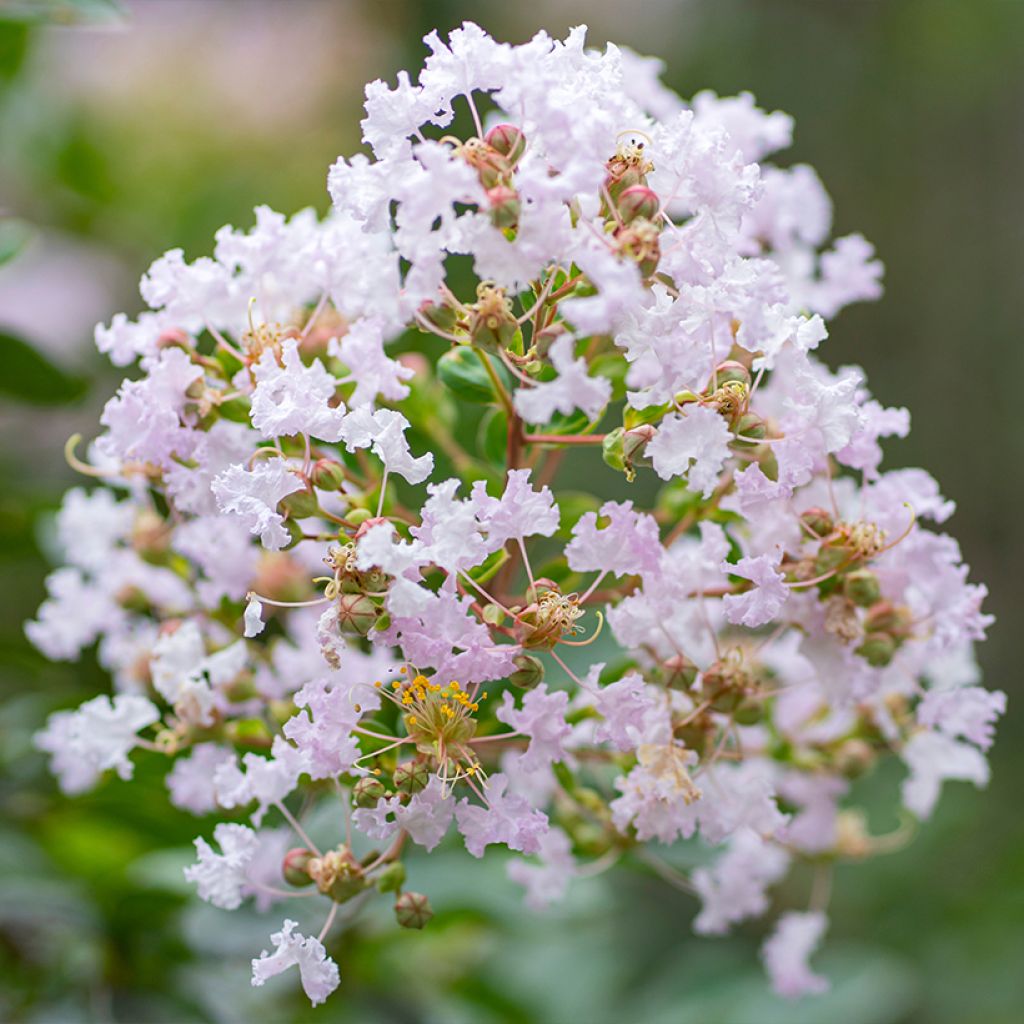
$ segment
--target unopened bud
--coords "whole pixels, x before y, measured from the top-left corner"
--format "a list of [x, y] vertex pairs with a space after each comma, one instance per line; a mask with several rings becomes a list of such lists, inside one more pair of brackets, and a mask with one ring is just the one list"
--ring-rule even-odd
[[875, 574], [867, 570], [858, 570], [847, 574], [843, 581], [843, 593], [855, 604], [861, 607], [869, 607], [876, 604], [880, 600], [881, 594], [878, 578]]
[[543, 663], [536, 657], [525, 653], [517, 655], [514, 659], [516, 669], [509, 677], [509, 682], [516, 687], [523, 689], [531, 689], [538, 685], [544, 678], [544, 670]]
[[320, 512], [319, 505], [316, 495], [310, 490], [301, 490], [288, 495], [279, 503], [279, 507], [290, 519], [300, 519], [312, 517]]
[[327, 491], [339, 491], [345, 482], [345, 470], [341, 464], [331, 459], [321, 458], [314, 463], [311, 474], [311, 481], [316, 489]]
[[619, 195], [616, 203], [616, 207], [623, 221], [627, 224], [638, 218], [643, 218], [650, 221], [654, 220], [660, 208], [660, 201], [656, 193], [644, 185], [637, 184], [624, 189]]
[[364, 595], [355, 593], [341, 595], [338, 600], [337, 609], [338, 626], [342, 633], [363, 637], [367, 636], [378, 619], [378, 609], [372, 600]]
[[500, 124], [490, 129], [486, 134], [484, 141], [507, 160], [510, 165], [514, 165], [521, 157], [525, 151], [526, 142], [525, 137], [519, 128], [510, 124]]
[[352, 792], [353, 800], [357, 807], [364, 808], [374, 807], [380, 799], [387, 795], [387, 789], [379, 779], [371, 775], [360, 778], [353, 787]]
[[392, 892], [399, 893], [406, 878], [406, 871], [404, 865], [398, 860], [384, 866], [376, 877], [376, 886], [380, 892]]
[[424, 894], [408, 891], [398, 896], [394, 906], [396, 918], [400, 926], [407, 928], [422, 929], [434, 915], [428, 899]]
[[719, 387], [726, 383], [735, 382], [749, 387], [751, 383], [750, 373], [745, 365], [735, 360], [727, 360], [716, 367], [712, 379], [712, 383]]
[[816, 576], [823, 576], [837, 569], [849, 560], [849, 553], [842, 547], [822, 546], [815, 557], [814, 570]]
[[873, 632], [866, 638], [862, 644], [855, 649], [855, 653], [863, 658], [874, 667], [886, 667], [891, 661], [897, 648], [896, 640], [888, 633]]
[[427, 301], [420, 305], [418, 312], [420, 316], [431, 324], [446, 332], [451, 332], [455, 326], [457, 319], [457, 312], [452, 306], [445, 303], [435, 303]]
[[518, 224], [521, 206], [518, 195], [514, 189], [504, 185], [497, 185], [487, 191], [487, 196], [492, 222], [495, 226], [501, 229], [513, 228]]
[[652, 424], [643, 424], [625, 432], [623, 439], [623, 454], [627, 464], [633, 462], [642, 455], [644, 449], [649, 441], [656, 437], [657, 429]]
[[360, 527], [369, 519], [373, 518], [373, 514], [370, 510], [363, 508], [352, 508], [344, 516], [345, 521], [353, 526]]
[[[765, 438], [767, 431], [764, 421], [754, 413], [746, 413], [740, 417], [736, 424], [736, 433], [744, 438], [750, 438], [756, 442]], [[743, 444], [742, 440], [738, 443]]]
[[624, 442], [625, 430], [621, 426], [605, 435], [602, 441], [602, 454], [603, 460], [607, 465], [616, 470], [622, 472], [626, 470], [626, 462], [624, 448]]
[[663, 664], [663, 670], [665, 674], [665, 683], [670, 689], [687, 690], [693, 685], [698, 673], [698, 668], [689, 658], [681, 654], [677, 654], [666, 660]]
[[393, 785], [397, 791], [408, 794], [415, 794], [426, 788], [430, 778], [430, 773], [426, 763], [419, 761], [409, 761], [398, 765], [393, 774]]
[[561, 322], [557, 322], [550, 325], [537, 333], [533, 340], [533, 345], [538, 356], [542, 358], [546, 357], [552, 344], [566, 332], [566, 327]]
[[309, 863], [315, 857], [311, 850], [300, 848], [293, 848], [286, 853], [282, 865], [282, 876], [288, 884], [297, 887], [303, 887], [313, 884], [313, 879], [309, 873]]
[[812, 507], [804, 512], [801, 517], [805, 525], [818, 537], [826, 537], [834, 531], [834, 520], [828, 512], [818, 507]]

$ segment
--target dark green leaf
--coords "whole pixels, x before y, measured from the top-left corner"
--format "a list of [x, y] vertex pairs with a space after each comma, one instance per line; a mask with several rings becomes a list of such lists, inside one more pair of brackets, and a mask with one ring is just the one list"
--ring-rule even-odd
[[0, 351], [2, 355], [4, 371], [0, 376], [0, 394], [24, 402], [41, 405], [58, 405], [70, 403], [81, 397], [87, 389], [88, 381], [82, 377], [68, 374], [26, 342], [6, 332], [0, 331]]

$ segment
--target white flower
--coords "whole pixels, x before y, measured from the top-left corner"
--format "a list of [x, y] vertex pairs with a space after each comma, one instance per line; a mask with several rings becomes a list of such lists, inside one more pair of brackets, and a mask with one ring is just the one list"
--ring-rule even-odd
[[764, 943], [761, 953], [775, 991], [788, 999], [810, 994], [821, 994], [829, 989], [828, 979], [814, 973], [808, 965], [808, 961], [822, 939], [828, 924], [825, 914], [812, 912], [790, 912], [780, 917], [774, 932]]
[[656, 472], [664, 481], [676, 476], [686, 477], [690, 489], [701, 492], [706, 500], [713, 492], [729, 452], [730, 433], [724, 419], [711, 408], [699, 406], [688, 410], [685, 416], [672, 413], [662, 421], [656, 435], [646, 446], [645, 453], [651, 459]]
[[319, 1005], [337, 988], [340, 978], [337, 966], [327, 954], [321, 942], [313, 937], [307, 938], [296, 932], [297, 922], [285, 919], [280, 932], [271, 935], [271, 941], [277, 949], [273, 954], [263, 951], [258, 959], [252, 959], [252, 986], [261, 987], [267, 979], [281, 973], [291, 966], [298, 965], [302, 987], [314, 1006]]
[[199, 836], [194, 841], [198, 856], [198, 863], [184, 869], [185, 879], [196, 884], [200, 898], [222, 909], [233, 910], [240, 905], [247, 880], [246, 870], [258, 846], [257, 834], [251, 829], [243, 825], [221, 823], [214, 828], [214, 837], [222, 852], [218, 854]]
[[289, 543], [289, 535], [282, 525], [284, 520], [277, 510], [278, 505], [284, 497], [302, 488], [301, 479], [289, 470], [283, 459], [267, 458], [259, 460], [250, 471], [235, 464], [214, 479], [212, 488], [221, 511], [239, 516], [251, 533], [259, 535], [264, 546], [270, 550], [278, 550]]

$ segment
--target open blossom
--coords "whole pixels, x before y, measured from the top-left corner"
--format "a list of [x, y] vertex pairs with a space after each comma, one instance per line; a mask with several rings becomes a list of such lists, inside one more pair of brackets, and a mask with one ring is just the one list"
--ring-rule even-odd
[[188, 881], [196, 883], [199, 897], [219, 908], [231, 910], [239, 906], [242, 898], [242, 892], [247, 880], [246, 870], [255, 852], [257, 845], [256, 833], [246, 826], [220, 823], [214, 829], [214, 837], [222, 852], [217, 853], [201, 837], [195, 840], [198, 863], [185, 869], [185, 876]]
[[313, 1006], [319, 1005], [337, 988], [340, 978], [337, 966], [327, 954], [321, 942], [314, 937], [305, 937], [295, 931], [298, 922], [285, 919], [281, 931], [271, 935], [271, 941], [276, 948], [272, 955], [264, 951], [259, 958], [252, 960], [252, 986], [260, 987], [269, 979], [293, 966], [298, 966], [302, 987]]
[[794, 998], [808, 994], [816, 994], [826, 991], [829, 986], [827, 979], [813, 972], [808, 962], [821, 940], [827, 927], [827, 921], [824, 914], [812, 912], [805, 913], [791, 912], [780, 917], [775, 930], [762, 947], [762, 955], [774, 989], [781, 997]]
[[[260, 911], [297, 889], [325, 916], [317, 939], [288, 919], [251, 967], [254, 986], [294, 965], [314, 1006], [339, 986], [332, 925], [385, 898], [399, 928], [423, 929], [434, 915], [427, 894], [407, 889], [404, 858], [415, 844], [429, 854], [457, 827], [469, 856], [500, 855], [532, 910], [561, 900], [573, 880], [632, 859], [669, 876], [656, 845], [688, 840], [686, 884], [699, 898], [693, 929], [714, 936], [768, 910], [787, 873], [880, 852], [851, 778], [891, 760], [903, 761], [902, 804], [920, 820], [930, 817], [947, 781], [988, 782], [988, 752], [1007, 695], [983, 689], [973, 650], [992, 621], [954, 538], [938, 531], [955, 510], [925, 470], [885, 468], [886, 445], [910, 432], [909, 411], [879, 404], [856, 367], [828, 368], [829, 320], [847, 304], [879, 297], [882, 265], [859, 234], [831, 241], [832, 203], [814, 169], [773, 157], [793, 140], [790, 116], [704, 90], [687, 103], [660, 82], [661, 63], [618, 48], [588, 49], [584, 27], [510, 46], [468, 23], [443, 37], [431, 32], [422, 71], [367, 86], [362, 132], [369, 152], [336, 160], [327, 177], [332, 210], [286, 216], [261, 205], [250, 228], [220, 228], [212, 255], [189, 262], [178, 248], [155, 260], [140, 285], [148, 311], [99, 325], [95, 342], [119, 366], [137, 365], [103, 408], [96, 440], [67, 460], [91, 479], [67, 494], [52, 530], [62, 564], [46, 578], [46, 597], [25, 635], [48, 658], [71, 661], [92, 647], [114, 690], [52, 715], [34, 739], [67, 794], [133, 775], [132, 752], [164, 766], [169, 801], [181, 810], [224, 818], [196, 840], [196, 861], [184, 870], [201, 898], [229, 911], [251, 896]], [[829, 984], [808, 965], [827, 928], [818, 886], [813, 911], [782, 914], [761, 955], [776, 990], [786, 997], [819, 994]]]

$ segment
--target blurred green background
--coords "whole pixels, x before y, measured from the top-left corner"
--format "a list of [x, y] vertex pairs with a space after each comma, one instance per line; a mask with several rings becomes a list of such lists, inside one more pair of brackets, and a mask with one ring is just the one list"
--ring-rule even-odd
[[[1024, 821], [1019, 806], [1024, 721], [1018, 713], [1020, 646], [1024, 432], [1018, 419], [1024, 276], [1024, 4], [1013, 0], [820, 0], [801, 2], [548, 0], [543, 11], [504, 2], [153, 0], [116, 7], [106, 0], [0, 0], [0, 256], [24, 243], [0, 268], [0, 417], [5, 439], [0, 470], [0, 765], [0, 1019], [7, 1021], [177, 1021], [620, 1022], [1017, 1022], [1024, 1018]], [[911, 408], [912, 437], [889, 448], [887, 465], [924, 465], [959, 506], [951, 525], [999, 620], [980, 653], [988, 684], [1010, 693], [1011, 707], [993, 754], [994, 781], [985, 793], [951, 785], [935, 818], [908, 850], [838, 872], [831, 934], [821, 964], [835, 981], [831, 995], [792, 1007], [769, 996], [757, 962], [758, 922], [720, 941], [691, 936], [692, 901], [642, 873], [625, 870], [577, 885], [567, 905], [545, 916], [527, 913], [498, 859], [475, 863], [457, 850], [414, 862], [412, 879], [440, 912], [426, 934], [401, 934], [372, 913], [336, 941], [343, 987], [314, 1015], [293, 980], [251, 991], [246, 964], [282, 916], [220, 912], [191, 900], [179, 877], [193, 835], [212, 828], [168, 807], [154, 766], [142, 759], [136, 784], [111, 781], [82, 799], [61, 798], [29, 740], [50, 709], [80, 702], [106, 685], [95, 664], [49, 665], [26, 645], [21, 627], [44, 595], [46, 515], [73, 481], [61, 458], [62, 441], [75, 430], [93, 436], [97, 412], [120, 378], [91, 350], [91, 325], [118, 310], [137, 311], [136, 282], [151, 259], [173, 245], [205, 255], [220, 224], [249, 225], [254, 204], [325, 209], [324, 172], [338, 153], [356, 150], [363, 81], [420, 65], [423, 33], [455, 26], [466, 16], [511, 42], [587, 22], [592, 45], [611, 40], [666, 60], [668, 82], [686, 96], [706, 86], [726, 94], [750, 88], [763, 106], [796, 116], [796, 144], [781, 160], [814, 164], [836, 202], [836, 232], [864, 231], [887, 265], [885, 298], [841, 313], [821, 354], [832, 364], [858, 362], [882, 402]], [[898, 772], [868, 782], [867, 798], [891, 802]], [[799, 876], [780, 899], [804, 900]]]

